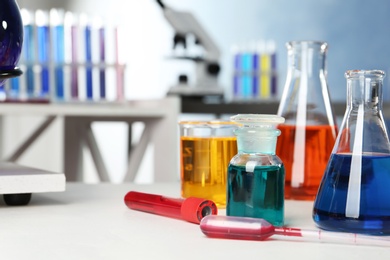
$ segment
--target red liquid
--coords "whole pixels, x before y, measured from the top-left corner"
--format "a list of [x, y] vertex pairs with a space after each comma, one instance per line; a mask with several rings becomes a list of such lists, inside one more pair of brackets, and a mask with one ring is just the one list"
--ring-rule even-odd
[[137, 210], [160, 215], [169, 217], [182, 219], [194, 223], [199, 224], [201, 219], [207, 215], [213, 214], [216, 215], [218, 211], [217, 207], [213, 201], [193, 197], [185, 199], [177, 198], [171, 198], [153, 194], [143, 193], [134, 191], [130, 191], [125, 195], [124, 202], [130, 209]]
[[[296, 131], [297, 127], [294, 125], [279, 125], [278, 128], [282, 132], [278, 139], [276, 153], [284, 163], [286, 175], [285, 180], [285, 199], [314, 200], [316, 195], [334, 145], [337, 134], [337, 128], [334, 126], [324, 125], [302, 127], [305, 132], [305, 140], [303, 148], [294, 152]], [[293, 168], [294, 156], [301, 156], [304, 165], [300, 167], [304, 171], [303, 176], [303, 181], [300, 181], [298, 185], [292, 181], [292, 176], [298, 174], [302, 174], [301, 172], [293, 172]], [[298, 159], [294, 159], [296, 163], [299, 163]]]

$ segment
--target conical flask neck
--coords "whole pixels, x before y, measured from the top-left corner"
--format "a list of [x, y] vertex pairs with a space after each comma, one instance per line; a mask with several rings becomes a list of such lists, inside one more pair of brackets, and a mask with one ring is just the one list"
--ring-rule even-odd
[[310, 77], [317, 76], [325, 73], [326, 66], [325, 61], [327, 48], [327, 44], [322, 42], [287, 42], [288, 58], [288, 67], [290, 71], [294, 71], [294, 75], [297, 77]]
[[356, 110], [361, 106], [365, 109], [373, 109], [376, 111], [380, 111], [382, 107], [382, 87], [383, 83], [384, 73], [380, 71], [359, 71], [350, 71], [346, 72], [347, 84], [347, 106], [349, 109]]
[[390, 154], [390, 146], [387, 131], [381, 109], [382, 99], [382, 84], [384, 76], [384, 71], [347, 71], [345, 75], [347, 79], [347, 109], [340, 129], [340, 133], [337, 139], [334, 151], [335, 153], [372, 154]]
[[325, 64], [327, 48], [327, 44], [323, 42], [302, 41], [304, 42], [288, 42], [286, 45], [288, 52], [288, 69], [286, 81], [278, 111], [278, 115], [285, 117], [287, 124], [296, 124], [301, 126], [310, 125], [334, 125], [334, 120], [326, 78], [326, 68]]

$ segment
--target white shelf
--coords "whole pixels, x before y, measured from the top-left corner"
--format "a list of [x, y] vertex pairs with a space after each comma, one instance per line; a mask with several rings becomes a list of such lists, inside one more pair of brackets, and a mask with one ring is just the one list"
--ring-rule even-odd
[[28, 167], [6, 162], [0, 162], [0, 194], [32, 193], [51, 192], [56, 192], [65, 191], [65, 177], [63, 173], [59, 173], [46, 171], [39, 169]]
[[148, 144], [154, 144], [154, 181], [164, 181], [177, 179], [179, 175], [178, 135], [177, 122], [180, 111], [180, 100], [175, 97], [169, 97], [164, 99], [131, 101], [120, 103], [86, 103], [50, 103], [46, 104], [30, 103], [8, 103], [0, 104], [0, 116], [44, 116], [48, 118], [6, 159], [7, 161], [16, 162], [19, 158], [52, 123], [57, 117], [64, 117], [64, 172], [68, 181], [81, 181], [83, 160], [82, 153], [84, 145], [89, 148], [99, 176], [101, 181], [109, 181], [109, 175], [105, 166], [92, 130], [91, 123], [99, 121], [116, 121], [125, 122], [130, 125], [136, 122], [143, 122], [145, 126], [138, 144], [131, 148], [128, 158], [128, 170], [123, 181], [134, 181]]
[[126, 117], [130, 116], [149, 117], [162, 117], [172, 110], [170, 103], [173, 98], [165, 98], [167, 99], [155, 100], [131, 101], [119, 103], [82, 102], [64, 103], [49, 103], [45, 104], [37, 103], [6, 103], [0, 104], [0, 113], [6, 115], [27, 115], [50, 116], [81, 116], [102, 117], [106, 116], [111, 117]]

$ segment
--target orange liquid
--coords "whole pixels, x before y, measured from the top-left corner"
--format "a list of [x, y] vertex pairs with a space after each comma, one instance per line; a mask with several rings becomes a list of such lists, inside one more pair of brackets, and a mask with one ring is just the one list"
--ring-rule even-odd
[[[299, 130], [305, 131], [305, 141], [302, 147], [294, 150], [296, 144], [295, 139], [297, 126], [285, 125], [279, 125], [278, 128], [282, 132], [278, 139], [276, 153], [281, 159], [284, 164], [286, 172], [285, 183], [285, 199], [314, 200], [317, 193], [320, 182], [324, 173], [336, 139], [337, 133], [337, 128], [328, 125], [310, 126], [303, 127], [303, 128]], [[294, 182], [293, 176], [302, 175], [303, 173], [303, 178]], [[294, 165], [294, 163], [301, 164], [300, 166]]]
[[226, 192], [227, 170], [230, 161], [237, 153], [236, 137], [212, 137], [208, 138], [186, 137], [181, 137], [180, 147], [181, 161], [180, 165], [181, 171], [181, 194], [183, 198], [194, 197], [204, 198], [211, 200], [219, 206], [222, 207], [226, 206]]

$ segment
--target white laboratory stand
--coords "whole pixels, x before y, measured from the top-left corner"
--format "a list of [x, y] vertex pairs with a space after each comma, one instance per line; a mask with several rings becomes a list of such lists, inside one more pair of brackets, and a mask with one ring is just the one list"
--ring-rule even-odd
[[117, 103], [104, 103], [96, 102], [33, 104], [17, 103], [19, 104], [5, 103], [0, 105], [0, 116], [45, 116], [46, 120], [20, 145], [16, 148], [11, 155], [3, 160], [12, 162], [16, 162], [20, 157], [51, 124], [57, 118], [61, 116], [64, 120], [64, 172], [68, 181], [82, 180], [83, 163], [82, 152], [83, 147], [89, 148], [98, 174], [101, 181], [109, 181], [109, 175], [105, 166], [91, 127], [92, 122], [103, 121], [118, 121], [125, 122], [130, 125], [136, 122], [143, 122], [145, 126], [139, 142], [130, 151], [128, 157], [128, 166], [124, 181], [134, 181], [147, 146], [151, 143], [154, 145], [154, 181], [163, 181], [174, 180], [178, 178], [178, 131], [177, 122], [180, 111], [180, 101], [175, 96], [163, 99], [132, 101]]
[[7, 162], [0, 162], [0, 194], [34, 193], [49, 192], [59, 192], [65, 190], [65, 175], [61, 173], [52, 172]]

